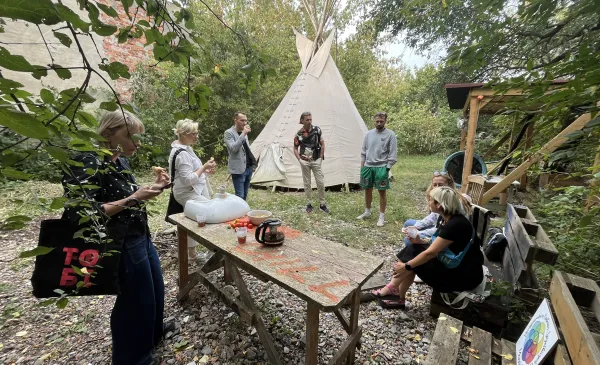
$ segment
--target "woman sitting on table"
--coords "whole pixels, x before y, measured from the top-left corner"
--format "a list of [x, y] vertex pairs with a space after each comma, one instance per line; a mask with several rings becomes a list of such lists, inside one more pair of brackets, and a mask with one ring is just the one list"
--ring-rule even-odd
[[[172, 149], [169, 158], [169, 170], [172, 175], [175, 168], [173, 190], [173, 195], [176, 201], [184, 207], [188, 200], [210, 200], [211, 196], [210, 187], [206, 174], [213, 174], [216, 164], [213, 158], [204, 164], [197, 156], [191, 146], [198, 141], [198, 123], [188, 119], [177, 121], [174, 131], [178, 139], [171, 143]], [[197, 242], [188, 237], [188, 254], [190, 259], [197, 259], [198, 257], [196, 250]]]
[[[431, 211], [440, 215], [442, 219], [440, 226], [430, 240], [417, 237], [411, 240], [412, 244], [399, 252], [397, 256], [399, 260], [394, 266], [393, 280], [384, 287], [370, 293], [380, 299], [380, 305], [385, 308], [405, 309], [405, 295], [417, 274], [427, 284], [441, 292], [465, 291], [473, 289], [479, 285], [483, 279], [483, 255], [478, 245], [472, 244], [474, 229], [469, 221], [465, 216], [459, 193], [453, 187], [436, 187], [428, 193], [428, 203]], [[447, 258], [453, 256], [462, 257], [456, 267], [450, 268], [443, 261], [447, 262]]]

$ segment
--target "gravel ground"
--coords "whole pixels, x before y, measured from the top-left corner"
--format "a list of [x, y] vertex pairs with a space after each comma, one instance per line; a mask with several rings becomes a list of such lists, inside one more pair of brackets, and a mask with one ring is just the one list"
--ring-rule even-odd
[[[0, 232], [2, 257], [0, 271], [0, 364], [110, 364], [111, 339], [109, 325], [110, 313], [115, 297], [89, 297], [73, 299], [65, 309], [37, 306], [37, 301], [31, 294], [30, 280], [34, 260], [14, 259], [20, 251], [34, 247], [37, 238], [38, 220], [20, 232]], [[176, 242], [173, 236], [159, 236], [155, 241], [161, 257], [166, 288], [166, 317], [176, 320], [178, 330], [166, 334], [166, 338], [155, 352], [164, 364], [266, 364], [266, 354], [255, 330], [242, 324], [237, 316], [200, 285], [192, 290], [188, 300], [182, 304], [176, 303], [177, 284]], [[413, 285], [408, 294], [409, 308], [405, 311], [381, 309], [375, 302], [361, 305], [359, 321], [363, 328], [362, 349], [356, 352], [356, 364], [416, 364], [425, 358], [436, 323], [428, 314], [430, 290], [426, 285]], [[246, 274], [245, 279], [284, 363], [296, 365], [304, 363], [305, 345], [304, 341], [306, 304], [273, 283], [263, 283]], [[319, 363], [327, 363], [346, 338], [346, 333], [333, 313], [322, 313], [320, 318], [321, 326], [319, 336]], [[381, 273], [390, 273], [396, 248], [376, 245], [369, 250], [372, 254], [387, 258]], [[216, 271], [213, 277], [218, 280], [221, 271]]]

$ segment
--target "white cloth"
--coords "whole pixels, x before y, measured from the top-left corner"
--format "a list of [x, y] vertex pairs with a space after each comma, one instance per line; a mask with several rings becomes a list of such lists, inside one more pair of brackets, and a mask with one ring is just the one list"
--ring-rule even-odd
[[210, 200], [210, 187], [205, 172], [198, 176], [195, 171], [202, 167], [202, 162], [196, 155], [191, 146], [184, 145], [175, 140], [171, 145], [172, 149], [169, 158], [169, 174], [172, 170], [173, 166], [171, 166], [173, 156], [178, 149], [185, 149], [177, 157], [175, 161], [175, 167], [176, 171], [173, 188], [173, 192], [176, 202], [177, 200], [183, 207], [188, 200]]

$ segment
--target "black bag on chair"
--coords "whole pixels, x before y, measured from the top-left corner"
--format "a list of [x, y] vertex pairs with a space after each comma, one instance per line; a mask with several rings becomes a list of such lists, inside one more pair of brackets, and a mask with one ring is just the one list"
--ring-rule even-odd
[[[175, 200], [173, 192], [171, 187], [171, 192], [169, 198], [166, 215], [164, 220], [169, 223], [168, 218], [170, 215], [177, 214], [184, 212], [184, 207]], [[171, 161], [171, 168], [172, 166], [171, 175], [171, 182], [174, 183], [175, 177], [175, 163], [176, 159], [180, 152], [185, 151], [182, 147], [175, 152]]]
[[[73, 238], [80, 227], [74, 226], [69, 219], [54, 219], [41, 221], [38, 245], [54, 249], [45, 255], [36, 256], [35, 267], [31, 280], [33, 288], [33, 295], [38, 298], [58, 297], [63, 292], [70, 295], [80, 296], [97, 295], [114, 295], [119, 294], [119, 264], [121, 248], [121, 244], [113, 242], [107, 243], [87, 242], [82, 238]], [[76, 287], [80, 289], [75, 292]]]
[[483, 248], [485, 255], [489, 261], [495, 261], [497, 262], [502, 261], [503, 257], [504, 251], [508, 243], [507, 239], [499, 228], [491, 228], [487, 231], [490, 238]]

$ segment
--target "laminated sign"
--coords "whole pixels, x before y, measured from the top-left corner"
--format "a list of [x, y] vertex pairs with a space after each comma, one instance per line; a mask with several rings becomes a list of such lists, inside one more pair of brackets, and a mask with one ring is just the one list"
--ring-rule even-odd
[[544, 299], [531, 319], [516, 344], [517, 365], [534, 365], [541, 364], [551, 352], [558, 343], [559, 337], [548, 299]]

